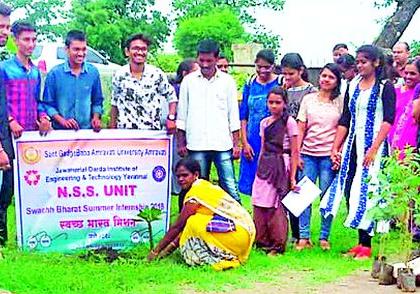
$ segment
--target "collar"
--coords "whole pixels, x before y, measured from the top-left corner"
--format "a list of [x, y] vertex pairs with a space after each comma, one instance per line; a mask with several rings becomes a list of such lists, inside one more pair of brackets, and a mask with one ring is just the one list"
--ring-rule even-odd
[[205, 78], [202, 73], [201, 70], [198, 70], [197, 76], [200, 78], [202, 78], [210, 81], [221, 77], [222, 73], [219, 69], [216, 68], [216, 73], [209, 79]]
[[[18, 55], [14, 55], [13, 59], [16, 64], [20, 67], [26, 70], [24, 71], [28, 70], [26, 68], [17, 56]], [[31, 69], [35, 67], [35, 66], [32, 61], [33, 60], [29, 59], [29, 64], [31, 68]]]
[[[66, 61], [64, 63], [64, 71], [67, 72], [71, 72], [71, 69], [70, 64], [67, 58]], [[82, 66], [81, 73], [87, 73], [88, 71], [87, 67], [86, 62], [83, 62]]]

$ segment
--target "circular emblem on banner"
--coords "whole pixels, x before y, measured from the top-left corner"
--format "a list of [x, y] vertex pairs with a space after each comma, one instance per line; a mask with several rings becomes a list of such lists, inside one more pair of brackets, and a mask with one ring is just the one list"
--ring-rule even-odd
[[152, 174], [155, 181], [160, 182], [161, 182], [165, 179], [166, 175], [166, 170], [161, 166], [156, 166], [153, 170]]
[[23, 151], [23, 159], [25, 163], [30, 164], [35, 164], [39, 162], [41, 158], [41, 152], [38, 150], [32, 147], [28, 147], [30, 148], [25, 148]]

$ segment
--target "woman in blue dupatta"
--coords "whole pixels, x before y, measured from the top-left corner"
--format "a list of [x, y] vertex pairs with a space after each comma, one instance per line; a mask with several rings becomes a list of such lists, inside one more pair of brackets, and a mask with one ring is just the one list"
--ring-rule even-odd
[[383, 157], [388, 155], [388, 144], [386, 140], [389, 131], [394, 121], [395, 113], [395, 91], [391, 82], [382, 80], [382, 73], [383, 55], [377, 47], [370, 45], [363, 45], [357, 51], [356, 63], [360, 75], [352, 80], [346, 93], [343, 112], [332, 149], [331, 157], [334, 163], [342, 167], [321, 202], [324, 217], [331, 215], [336, 216], [343, 194], [348, 198], [348, 215], [344, 225], [358, 230], [359, 236], [359, 244], [351, 249], [348, 254], [358, 259], [370, 258], [371, 254], [371, 237], [374, 231], [375, 224], [368, 214], [368, 210], [377, 204], [368, 197], [368, 193], [377, 189], [377, 176], [381, 167], [381, 161]]

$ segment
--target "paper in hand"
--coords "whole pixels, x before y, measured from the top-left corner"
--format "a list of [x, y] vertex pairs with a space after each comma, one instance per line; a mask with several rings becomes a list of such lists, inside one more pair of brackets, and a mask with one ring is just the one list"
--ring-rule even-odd
[[289, 192], [282, 201], [285, 206], [294, 216], [299, 217], [302, 213], [309, 205], [313, 203], [316, 198], [321, 194], [321, 190], [306, 176], [297, 183], [297, 187], [299, 187], [299, 192], [291, 191]]

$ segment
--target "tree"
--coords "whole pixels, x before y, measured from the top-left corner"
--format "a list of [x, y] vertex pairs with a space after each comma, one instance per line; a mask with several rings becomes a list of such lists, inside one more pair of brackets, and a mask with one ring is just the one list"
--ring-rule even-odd
[[234, 43], [243, 42], [246, 40], [247, 36], [243, 28], [237, 15], [231, 10], [227, 8], [221, 9], [215, 8], [206, 14], [201, 16], [188, 18], [181, 21], [175, 33], [174, 40], [175, 47], [181, 56], [186, 57], [192, 57], [196, 55], [196, 48], [199, 41], [203, 39], [210, 38], [218, 42], [221, 46], [221, 50], [228, 58], [232, 57], [231, 45]]
[[420, 0], [383, 0], [375, 5], [379, 7], [387, 7], [392, 5], [396, 3], [396, 8], [392, 16], [388, 18], [379, 37], [375, 40], [374, 44], [381, 47], [388, 48], [392, 48], [398, 40], [408, 26], [415, 13], [420, 6]]
[[169, 34], [169, 24], [167, 18], [157, 11], [150, 9], [155, 5], [155, 0], [73, 0], [73, 6], [71, 11], [72, 21], [69, 25], [69, 28], [85, 30], [89, 44], [96, 49], [103, 51], [110, 57], [111, 61], [121, 64], [125, 62], [125, 57], [123, 53], [124, 42], [129, 35], [136, 33], [142, 33], [152, 38], [153, 42], [151, 48], [152, 51], [160, 48], [167, 38]]
[[266, 47], [277, 51], [279, 47], [279, 36], [275, 35], [265, 27], [257, 24], [253, 13], [256, 8], [263, 7], [278, 11], [282, 10], [284, 5], [285, 0], [258, 0], [254, 1], [246, 0], [173, 0], [172, 4], [178, 24], [184, 20], [193, 17], [198, 17], [206, 14], [216, 8], [223, 9], [227, 8], [232, 10], [239, 17], [240, 21], [248, 27], [251, 34], [249, 36], [249, 41], [254, 41], [262, 44]]
[[37, 31], [44, 37], [48, 39], [54, 40], [57, 36], [61, 36], [65, 28], [64, 24], [67, 16], [66, 12], [63, 8], [65, 5], [66, 0], [4, 0], [5, 3], [11, 6], [14, 10], [19, 9], [23, 9], [25, 12], [25, 20], [33, 24], [37, 27]]

